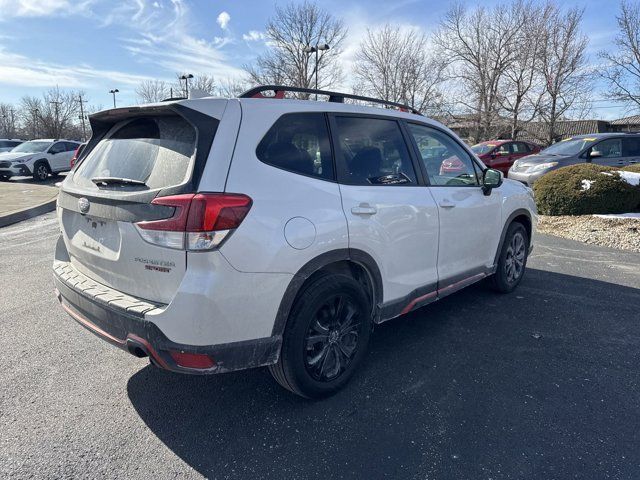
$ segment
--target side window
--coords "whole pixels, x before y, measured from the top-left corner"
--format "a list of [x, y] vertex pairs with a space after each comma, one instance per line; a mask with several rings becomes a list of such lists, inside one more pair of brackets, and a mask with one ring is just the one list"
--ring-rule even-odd
[[640, 157], [640, 138], [638, 137], [623, 138], [623, 156], [627, 157], [628, 156]]
[[78, 146], [79, 145], [71, 142], [65, 142], [66, 147], [65, 151], [70, 152], [74, 152]]
[[58, 142], [54, 144], [54, 145], [50, 147], [49, 152], [51, 154], [57, 154], [62, 152], [65, 151], [64, 142]]
[[339, 182], [354, 185], [379, 185], [386, 186], [417, 185], [416, 176], [407, 145], [402, 135], [399, 124], [394, 120], [359, 117], [335, 117], [340, 152], [336, 154], [336, 161], [341, 165]]
[[479, 184], [475, 164], [467, 152], [456, 142], [446, 134], [435, 129], [421, 125], [409, 124], [409, 129], [417, 144], [431, 185], [438, 186], [475, 186]]
[[514, 144], [505, 143], [496, 148], [495, 152], [493, 152], [497, 155], [507, 155], [511, 153], [510, 146]]
[[296, 173], [330, 180], [334, 180], [333, 165], [328, 131], [324, 113], [292, 113], [284, 115], [278, 119], [258, 145], [256, 152], [258, 159], [272, 166]]
[[514, 142], [510, 145], [512, 145], [512, 153], [515, 154], [521, 154], [526, 153], [530, 150], [529, 149], [527, 144], [523, 142]]
[[603, 158], [616, 158], [622, 156], [622, 141], [618, 138], [604, 140], [597, 144], [592, 147], [592, 151], [597, 151], [601, 153]]

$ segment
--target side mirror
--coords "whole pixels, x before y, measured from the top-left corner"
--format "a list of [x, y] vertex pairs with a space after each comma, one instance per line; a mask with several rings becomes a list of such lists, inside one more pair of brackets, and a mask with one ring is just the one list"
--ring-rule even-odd
[[588, 154], [588, 158], [592, 159], [595, 158], [599, 158], [603, 156], [603, 153], [599, 151], [595, 150], [593, 150]]
[[487, 168], [483, 173], [482, 188], [484, 195], [490, 195], [492, 188], [497, 188], [501, 186], [503, 182], [503, 176], [501, 172], [495, 169]]

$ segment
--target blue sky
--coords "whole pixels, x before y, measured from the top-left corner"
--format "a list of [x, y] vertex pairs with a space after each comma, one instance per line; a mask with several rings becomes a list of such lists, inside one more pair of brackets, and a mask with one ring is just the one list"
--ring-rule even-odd
[[[242, 65], [251, 62], [265, 47], [263, 33], [266, 21], [273, 14], [275, 5], [287, 3], [268, 0], [141, 0], [119, 1], [97, 0], [0, 0], [0, 102], [17, 102], [24, 94], [35, 95], [52, 86], [85, 90], [91, 104], [109, 107], [111, 100], [109, 89], [120, 89], [119, 103], [135, 103], [135, 86], [145, 79], [173, 80], [176, 71], [213, 74], [218, 79], [242, 76]], [[440, 17], [452, 3], [448, 1], [391, 0], [326, 0], [319, 3], [325, 8], [344, 18], [349, 30], [343, 61], [347, 69], [360, 40], [368, 28], [388, 22], [421, 27], [427, 31], [434, 30]], [[607, 0], [562, 3], [585, 7], [584, 30], [591, 39], [589, 50], [593, 64], [597, 64], [596, 51], [609, 47], [615, 32], [616, 2]], [[611, 102], [596, 102], [591, 117], [614, 118], [626, 113], [618, 108], [609, 108]], [[471, 7], [479, 2], [467, 1]], [[484, 1], [487, 5], [498, 2]]]

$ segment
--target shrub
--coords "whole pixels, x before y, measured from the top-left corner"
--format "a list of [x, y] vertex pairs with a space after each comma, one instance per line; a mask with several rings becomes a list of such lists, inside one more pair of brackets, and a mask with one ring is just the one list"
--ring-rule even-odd
[[640, 173], [640, 163], [636, 164], [634, 164], [623, 167], [620, 169], [623, 170], [638, 173]]
[[[575, 215], [621, 213], [630, 212], [636, 209], [640, 203], [640, 187], [630, 185], [614, 173], [617, 169], [593, 164], [582, 164], [561, 168], [553, 171], [545, 175], [534, 184], [534, 188], [538, 212], [545, 215]], [[586, 188], [585, 183], [590, 184]]]

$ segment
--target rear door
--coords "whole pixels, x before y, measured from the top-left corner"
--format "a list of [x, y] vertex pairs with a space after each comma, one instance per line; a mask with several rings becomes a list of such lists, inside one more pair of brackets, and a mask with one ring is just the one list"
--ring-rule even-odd
[[[94, 136], [88, 144], [89, 153], [75, 171], [68, 175], [62, 187], [58, 202], [58, 212], [64, 240], [73, 266], [90, 278], [124, 293], [152, 301], [167, 303], [173, 298], [186, 269], [186, 251], [178, 238], [172, 246], [162, 246], [145, 240], [135, 223], [170, 218], [176, 213], [176, 208], [150, 203], [157, 197], [194, 192], [207, 159], [210, 147], [218, 125], [218, 120], [186, 108], [178, 109], [168, 107], [151, 109], [122, 109], [93, 119]], [[99, 178], [108, 179], [130, 179], [132, 183], [100, 182]], [[219, 114], [225, 109], [222, 104]]]
[[66, 171], [70, 170], [71, 166], [71, 159], [72, 159], [76, 149], [77, 149], [79, 144], [74, 142], [65, 142], [66, 149], [64, 155], [64, 162], [61, 167], [61, 171]]
[[631, 165], [640, 163], [640, 137], [632, 136], [623, 138], [622, 144], [623, 154], [623, 160], [625, 165]]
[[445, 288], [467, 278], [482, 274], [493, 263], [501, 230], [501, 194], [495, 188], [489, 195], [485, 195], [480, 185], [481, 173], [479, 165], [473, 160], [472, 155], [447, 133], [438, 129], [421, 124], [409, 123], [408, 130], [415, 141], [417, 150], [421, 151], [420, 145], [429, 144], [446, 150], [446, 158], [455, 158], [463, 167], [463, 171], [450, 173], [430, 164], [443, 160], [422, 156], [424, 168], [429, 181], [429, 189], [438, 207], [439, 221], [438, 259], [437, 264], [439, 280], [439, 288]]
[[66, 149], [66, 142], [58, 141], [53, 144], [48, 150], [48, 162], [51, 169], [56, 172], [62, 170], [64, 164], [64, 160]]
[[387, 117], [336, 114], [331, 117], [331, 126], [344, 213], [347, 219], [349, 235], [349, 248], [365, 251], [375, 259], [382, 273], [384, 301], [397, 300], [412, 293], [416, 288], [423, 287], [435, 289], [437, 280], [438, 220], [437, 206], [426, 188], [420, 184], [402, 125], [395, 119]]

